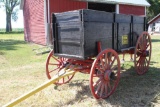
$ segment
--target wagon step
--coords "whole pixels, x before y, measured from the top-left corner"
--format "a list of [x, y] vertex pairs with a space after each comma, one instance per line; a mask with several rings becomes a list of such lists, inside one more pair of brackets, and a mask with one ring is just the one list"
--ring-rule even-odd
[[[75, 71], [68, 71], [70, 72], [61, 73], [56, 75], [51, 79], [47, 81], [41, 85], [27, 93], [21, 96], [14, 100], [3, 106], [4, 107], [12, 107], [26, 99], [31, 96], [44, 89], [51, 85], [60, 79], [70, 75], [72, 75], [76, 73]], [[64, 72], [63, 69], [62, 72]]]

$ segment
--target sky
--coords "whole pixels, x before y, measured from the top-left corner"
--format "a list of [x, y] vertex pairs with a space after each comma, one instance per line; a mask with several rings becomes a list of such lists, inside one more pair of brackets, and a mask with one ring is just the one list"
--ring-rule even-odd
[[[23, 12], [24, 11], [20, 10], [18, 12], [18, 19], [15, 23], [12, 19], [12, 28], [24, 28], [23, 19]], [[5, 10], [2, 6], [0, 9], [0, 28], [5, 28], [6, 26], [6, 17]], [[19, 8], [18, 6], [17, 8]]]

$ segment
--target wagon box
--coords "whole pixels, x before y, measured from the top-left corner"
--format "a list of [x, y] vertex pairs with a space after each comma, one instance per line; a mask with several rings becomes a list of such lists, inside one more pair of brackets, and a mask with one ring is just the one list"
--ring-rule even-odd
[[54, 42], [54, 52], [55, 56], [67, 57], [74, 58], [82, 59], [86, 59], [89, 57], [95, 56], [98, 54], [97, 49], [97, 42], [101, 43], [102, 50], [106, 49], [107, 48], [111, 48], [117, 51], [121, 51], [127, 49], [125, 48], [134, 47], [139, 34], [145, 30], [145, 18], [143, 17], [128, 15], [111, 13], [102, 11], [84, 9], [82, 10], [78, 10], [52, 14], [52, 26]]
[[55, 55], [58, 55], [67, 57], [71, 57], [76, 58], [85, 59], [88, 57], [97, 55], [97, 49], [96, 42], [101, 41], [103, 50], [104, 49], [107, 48], [112, 48], [112, 30], [113, 16], [115, 16], [111, 13], [104, 12], [100, 11], [88, 10], [74, 10], [76, 11], [65, 12], [63, 13], [53, 14], [53, 26], [55, 42], [54, 46], [55, 48]]

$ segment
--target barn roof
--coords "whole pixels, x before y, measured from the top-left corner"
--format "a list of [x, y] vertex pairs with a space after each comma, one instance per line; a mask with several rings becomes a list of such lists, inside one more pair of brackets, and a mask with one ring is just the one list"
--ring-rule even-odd
[[77, 0], [80, 1], [84, 1], [91, 2], [104, 3], [117, 4], [125, 4], [134, 5], [141, 6], [145, 6], [149, 7], [151, 5], [145, 0]]
[[149, 21], [148, 24], [150, 24], [154, 22], [156, 20], [160, 18], [160, 12], [159, 14]]

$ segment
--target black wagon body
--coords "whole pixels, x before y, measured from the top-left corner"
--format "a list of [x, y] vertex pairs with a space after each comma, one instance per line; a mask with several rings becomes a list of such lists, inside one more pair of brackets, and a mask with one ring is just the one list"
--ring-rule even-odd
[[88, 57], [92, 57], [97, 56], [98, 52], [97, 51], [97, 42], [101, 42], [102, 50], [109, 48], [116, 50], [117, 52], [121, 52], [129, 48], [134, 48], [136, 44], [139, 35], [146, 29], [145, 22], [145, 17], [143, 17], [131, 15], [118, 14], [101, 11], [84, 9], [83, 10], [79, 10], [71, 11], [60, 13], [52, 14], [52, 27], [54, 44], [54, 55], [56, 56], [74, 58], [83, 59], [87, 59]]

